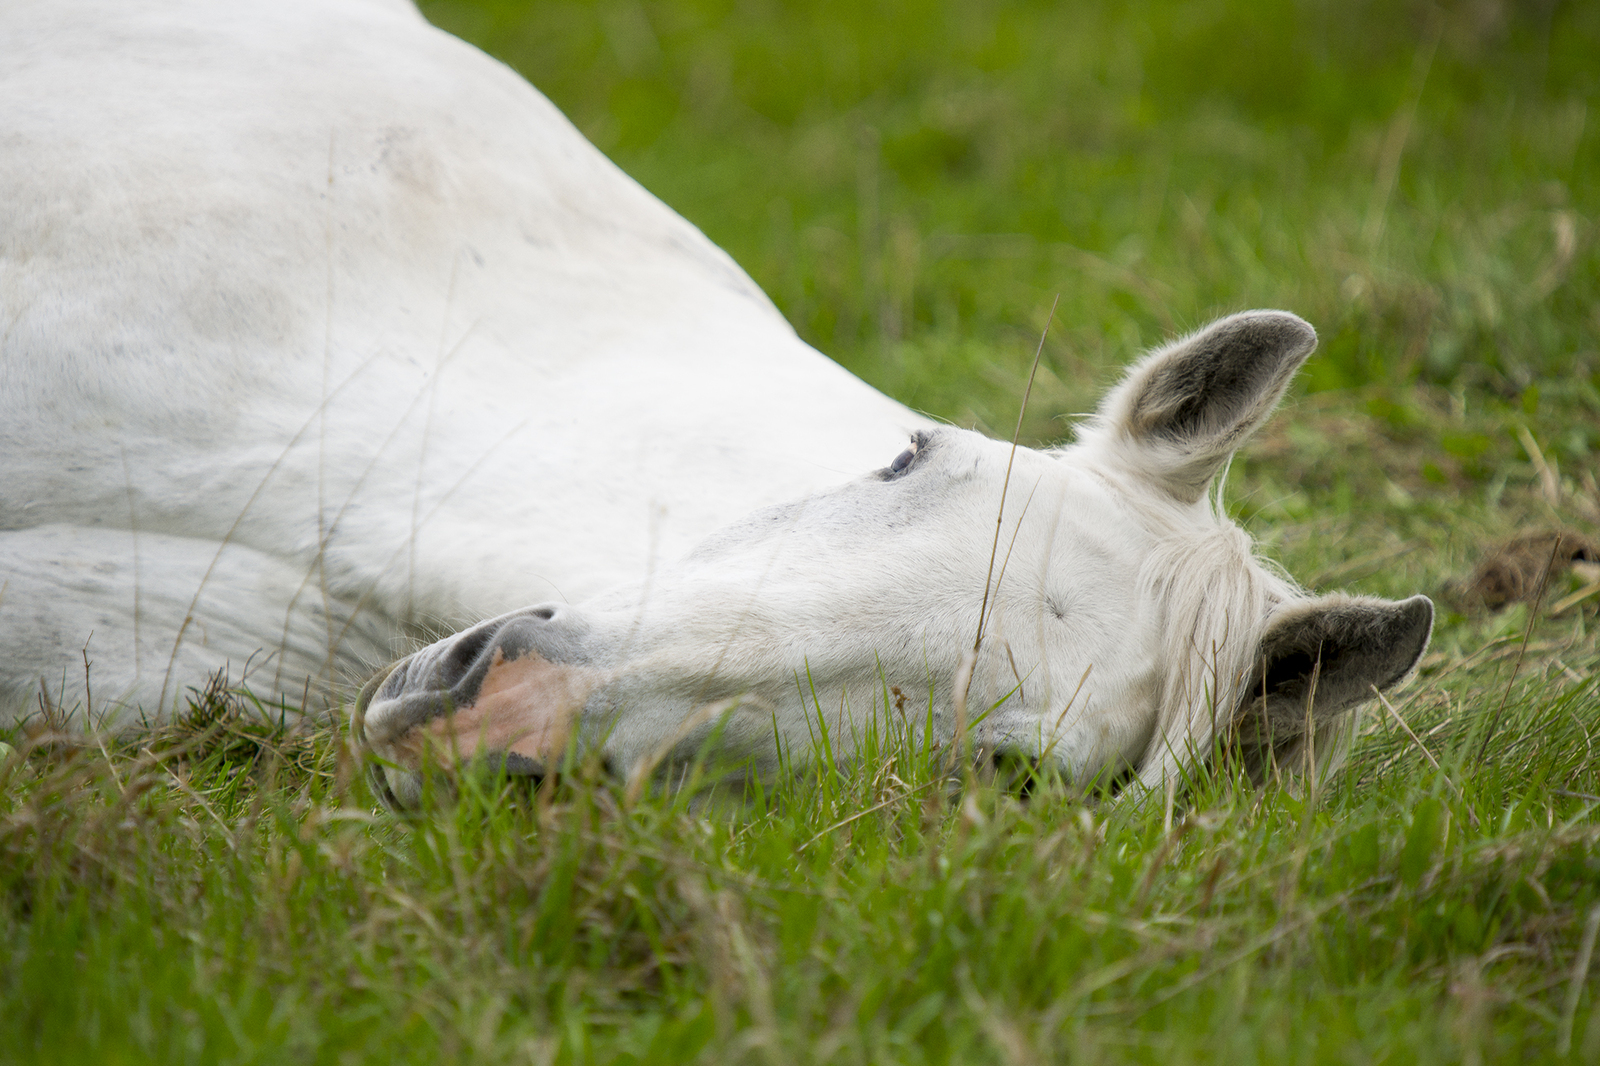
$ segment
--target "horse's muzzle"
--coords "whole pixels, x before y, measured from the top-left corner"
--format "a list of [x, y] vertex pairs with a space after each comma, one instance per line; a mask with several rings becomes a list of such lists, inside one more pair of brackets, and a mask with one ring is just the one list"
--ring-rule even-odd
[[538, 776], [561, 760], [587, 698], [604, 681], [604, 673], [587, 662], [582, 649], [588, 626], [565, 606], [542, 605], [493, 619], [415, 652], [371, 678], [358, 697], [353, 718], [353, 734], [371, 759], [373, 784], [380, 797], [392, 807], [414, 807], [420, 801], [425, 771], [432, 769], [450, 771], [468, 764], [489, 765], [515, 775]]

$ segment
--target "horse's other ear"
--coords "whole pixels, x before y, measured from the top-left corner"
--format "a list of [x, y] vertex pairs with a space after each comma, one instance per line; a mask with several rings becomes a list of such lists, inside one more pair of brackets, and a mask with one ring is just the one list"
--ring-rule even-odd
[[1185, 502], [1196, 502], [1239, 445], [1261, 425], [1278, 405], [1294, 374], [1316, 345], [1316, 331], [1298, 316], [1282, 311], [1249, 311], [1226, 317], [1147, 356], [1128, 371], [1121, 383], [1105, 397], [1093, 422], [1079, 438], [1095, 439], [1138, 472], [1147, 475]]
[[1353, 731], [1353, 716], [1344, 716], [1349, 710], [1409, 678], [1429, 643], [1434, 616], [1433, 602], [1421, 594], [1400, 602], [1335, 594], [1291, 606], [1272, 620], [1261, 640], [1253, 676], [1245, 681], [1237, 713], [1237, 746], [1253, 779], [1260, 781], [1273, 767], [1292, 772], [1304, 770], [1308, 757], [1312, 757], [1321, 773], [1341, 762]]

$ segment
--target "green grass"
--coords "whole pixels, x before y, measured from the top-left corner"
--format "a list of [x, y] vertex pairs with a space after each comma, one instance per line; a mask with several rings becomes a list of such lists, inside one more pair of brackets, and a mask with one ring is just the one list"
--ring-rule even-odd
[[[1312, 797], [1239, 783], [1224, 767], [1192, 783], [1174, 806], [1093, 803], [1045, 782], [1025, 801], [1004, 781], [947, 782], [944, 757], [886, 735], [858, 766], [792, 773], [740, 807], [688, 792], [632, 800], [586, 767], [532, 798], [485, 782], [413, 819], [380, 814], [334, 730], [288, 731], [246, 701], [213, 690], [190, 719], [110, 748], [19, 747], [0, 770], [0, 1062], [1124, 1062], [1600, 1061], [1600, 963], [1574, 976], [1600, 900], [1600, 624], [1594, 596], [1550, 617], [1577, 580], [1561, 576], [1540, 612], [1469, 613], [1448, 597], [1422, 677], [1394, 702], [1415, 741], [1381, 708], [1369, 713], [1345, 771]], [[1121, 362], [1171, 333], [1244, 306], [1286, 306], [1313, 321], [1324, 339], [1295, 398], [1233, 468], [1229, 505], [1275, 557], [1306, 583], [1390, 595], [1447, 592], [1496, 540], [1530, 526], [1600, 531], [1600, 257], [1599, 8], [1592, 4], [898, 3], [427, 4], [427, 14], [527, 72], [612, 157], [736, 256], [808, 339], [878, 386], [944, 419], [1008, 429], [1050, 301], [1061, 296], [1025, 432], [1034, 441], [1064, 436]]]
[[469, 780], [460, 802], [406, 819], [374, 813], [329, 734], [289, 761], [237, 706], [164, 753], [41, 753], [9, 764], [0, 845], [0, 896], [8, 964], [0, 974], [0, 1048], [14, 1061], [344, 1061], [638, 1062], [1431, 1061], [1545, 1055], [1569, 1032], [1575, 1062], [1600, 1055], [1600, 1002], [1571, 977], [1587, 914], [1600, 914], [1597, 802], [1571, 794], [1600, 784], [1584, 731], [1593, 729], [1594, 684], [1519, 683], [1486, 760], [1476, 761], [1485, 723], [1471, 701], [1500, 689], [1491, 664], [1425, 688], [1406, 716], [1445, 769], [1433, 771], [1403, 734], [1376, 722], [1345, 773], [1315, 798], [1250, 788], [1224, 771], [1196, 782], [1176, 807], [1093, 804], [1048, 783], [1021, 800], [997, 781], [951, 786], [944, 758], [885, 735], [856, 768], [800, 771], [736, 809], [680, 793], [632, 802], [601, 775], [583, 771], [535, 796]]

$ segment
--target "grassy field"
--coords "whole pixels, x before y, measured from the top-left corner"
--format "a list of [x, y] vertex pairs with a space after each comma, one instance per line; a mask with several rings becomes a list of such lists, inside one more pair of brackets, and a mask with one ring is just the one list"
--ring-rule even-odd
[[1229, 505], [1268, 551], [1308, 586], [1438, 598], [1442, 614], [1421, 678], [1366, 721], [1346, 770], [1314, 796], [1251, 786], [1218, 769], [1168, 803], [1097, 804], [1043, 781], [1024, 798], [1013, 780], [947, 781], [945, 753], [913, 750], [884, 722], [863, 764], [791, 775], [736, 811], [680, 794], [633, 799], [587, 767], [534, 796], [473, 782], [459, 803], [409, 819], [378, 813], [338, 733], [285, 731], [236, 694], [198, 694], [191, 719], [106, 748], [22, 750], [0, 764], [0, 1062], [1002, 1063], [1600, 1061], [1600, 598], [1583, 572], [1558, 570], [1534, 602], [1492, 612], [1474, 604], [1468, 579], [1508, 536], [1557, 528], [1600, 541], [1600, 114], [1600, 4], [1558, 3], [932, 2], [446, 3], [425, 13], [527, 73], [604, 151], [738, 258], [808, 339], [884, 390], [950, 421], [1008, 431], [1050, 303], [1060, 296], [1024, 433], [1033, 441], [1063, 438], [1122, 362], [1173, 333], [1242, 307], [1284, 306], [1316, 324], [1323, 341], [1284, 412], [1233, 466]]

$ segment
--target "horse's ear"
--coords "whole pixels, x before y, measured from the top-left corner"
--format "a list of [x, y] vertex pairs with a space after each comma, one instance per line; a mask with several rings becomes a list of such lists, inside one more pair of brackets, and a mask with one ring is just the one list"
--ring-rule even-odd
[[1430, 640], [1434, 614], [1433, 602], [1421, 594], [1400, 602], [1335, 594], [1291, 606], [1272, 620], [1261, 640], [1253, 676], [1243, 683], [1237, 715], [1239, 748], [1253, 777], [1260, 778], [1272, 764], [1295, 771], [1309, 745], [1320, 768], [1342, 757], [1339, 742], [1341, 715], [1411, 676]]
[[1290, 312], [1250, 311], [1226, 317], [1145, 357], [1105, 398], [1086, 435], [1115, 450], [1121, 459], [1186, 502], [1199, 500], [1216, 474], [1226, 465], [1235, 449], [1266, 420], [1283, 396], [1295, 372], [1317, 344], [1313, 327]]

